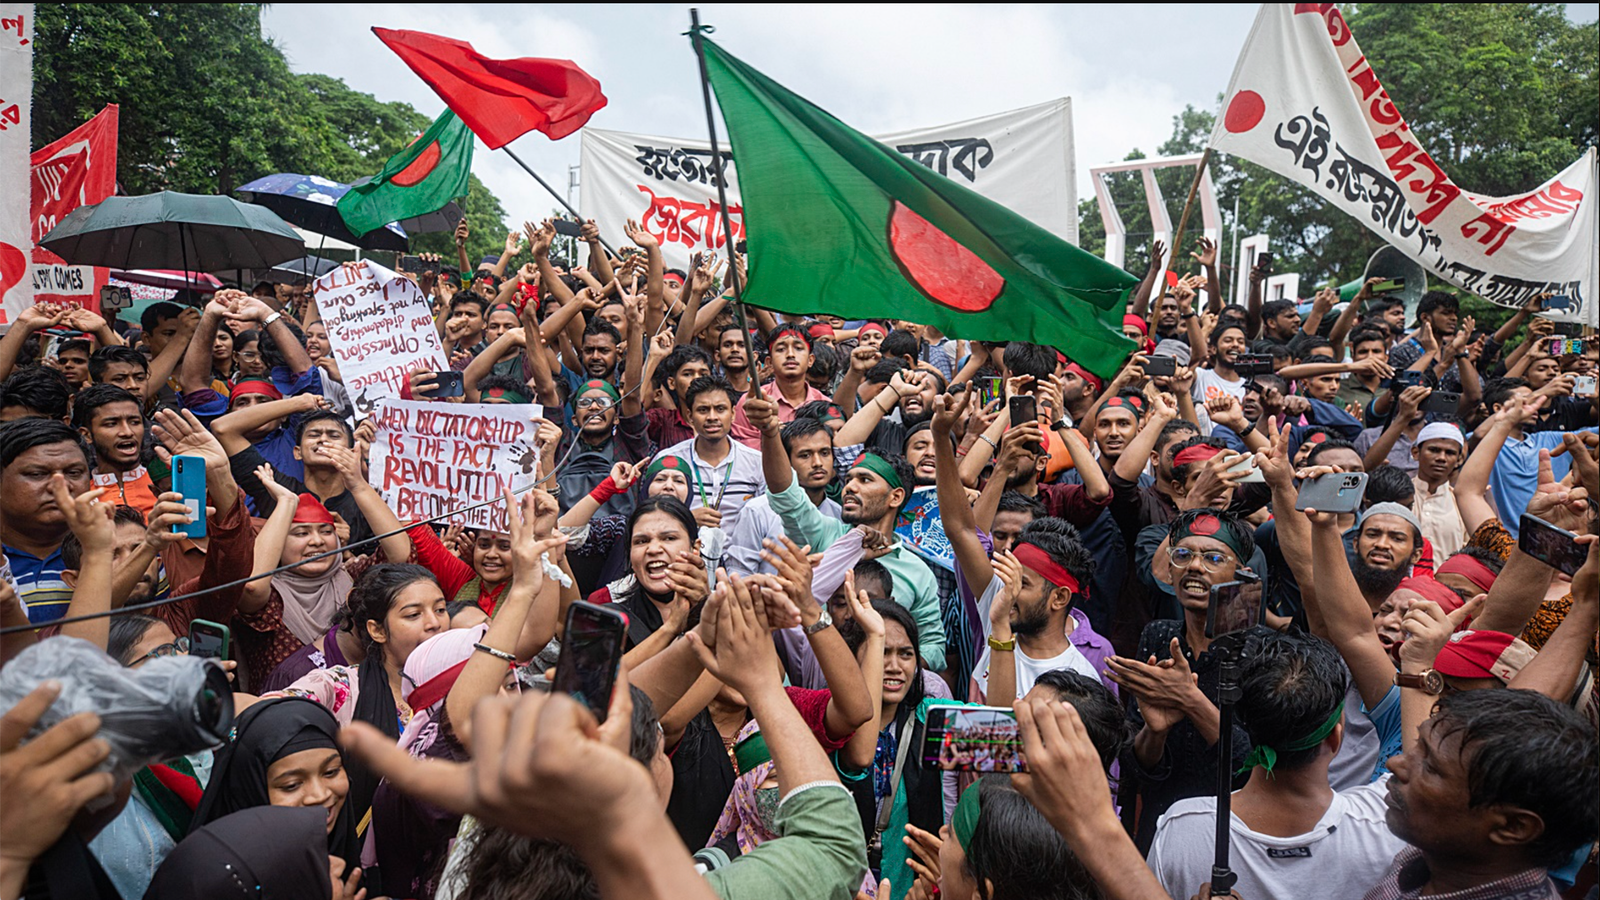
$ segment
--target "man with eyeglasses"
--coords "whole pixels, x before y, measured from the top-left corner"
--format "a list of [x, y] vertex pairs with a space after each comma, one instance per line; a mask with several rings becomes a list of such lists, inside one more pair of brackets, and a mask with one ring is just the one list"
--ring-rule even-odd
[[[655, 448], [647, 436], [647, 419], [635, 403], [631, 414], [623, 414], [621, 392], [607, 380], [594, 378], [581, 384], [573, 396], [572, 441], [576, 447], [556, 478], [563, 509], [569, 509], [607, 478], [616, 462], [632, 464], [649, 457]], [[633, 508], [633, 496], [628, 493], [620, 493], [613, 496], [602, 505], [596, 515], [627, 515]]]

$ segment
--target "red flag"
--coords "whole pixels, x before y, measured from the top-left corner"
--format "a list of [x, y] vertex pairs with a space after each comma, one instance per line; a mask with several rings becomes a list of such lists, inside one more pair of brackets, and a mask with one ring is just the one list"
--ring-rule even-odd
[[555, 141], [576, 131], [608, 102], [597, 81], [571, 61], [533, 58], [498, 60], [482, 56], [467, 42], [420, 32], [373, 27], [373, 32], [437, 93], [489, 148], [498, 149], [531, 130], [539, 130]]

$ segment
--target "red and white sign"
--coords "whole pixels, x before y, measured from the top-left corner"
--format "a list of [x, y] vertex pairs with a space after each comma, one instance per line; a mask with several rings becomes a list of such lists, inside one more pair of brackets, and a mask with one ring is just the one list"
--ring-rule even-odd
[[113, 103], [72, 132], [32, 153], [32, 260], [33, 302], [77, 303], [87, 309], [99, 310], [99, 289], [108, 283], [109, 268], [71, 265], [37, 243], [78, 206], [97, 204], [116, 193], [118, 109]]
[[28, 254], [31, 248], [28, 200], [25, 192], [13, 188], [26, 182], [30, 147], [34, 3], [0, 3], [0, 327], [8, 326], [21, 311], [33, 303], [33, 289], [28, 268]]
[[1428, 153], [1384, 89], [1335, 4], [1263, 4], [1233, 75], [1211, 146], [1270, 168], [1339, 207], [1445, 281], [1497, 303], [1516, 307], [1542, 291], [1573, 297], [1572, 319], [1593, 323], [1596, 319], [1600, 253], [1594, 195], [1597, 185], [1595, 148], [1531, 193], [1505, 197], [1478, 196], [1457, 185]]
[[412, 280], [366, 260], [352, 272], [340, 266], [314, 282], [313, 294], [328, 334], [330, 346], [355, 407], [357, 419], [366, 419], [381, 402], [400, 397], [411, 372], [417, 369], [442, 370], [449, 365], [426, 297]]

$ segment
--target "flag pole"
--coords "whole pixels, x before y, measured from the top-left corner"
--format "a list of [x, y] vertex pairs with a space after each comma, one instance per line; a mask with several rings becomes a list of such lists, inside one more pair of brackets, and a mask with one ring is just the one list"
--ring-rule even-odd
[[[756, 362], [750, 336], [742, 292], [742, 279], [736, 276], [735, 253], [728, 201], [726, 195], [724, 171], [712, 106], [711, 91], [702, 40], [703, 33], [712, 30], [711, 26], [701, 26], [697, 8], [691, 8], [691, 28], [689, 33], [697, 59], [701, 81], [704, 106], [711, 148], [713, 169], [718, 194], [719, 208], [723, 234], [728, 244], [729, 258], [729, 279], [733, 287], [735, 316], [745, 343], [747, 359], [753, 368]], [[753, 376], [750, 381], [749, 396], [759, 396], [759, 384]]]
[[[533, 169], [512, 151], [508, 145], [499, 148], [504, 152], [543, 187], [553, 197], [580, 223], [585, 221], [578, 211], [560, 194]], [[620, 259], [618, 252], [602, 237], [598, 239], [603, 247], [613, 257]]]
[[1205, 172], [1212, 155], [1212, 148], [1208, 146], [1204, 151], [1197, 167], [1188, 192], [1186, 202], [1173, 237], [1172, 252], [1170, 269], [1176, 273], [1181, 251], [1181, 243], [1184, 233], [1200, 183]]

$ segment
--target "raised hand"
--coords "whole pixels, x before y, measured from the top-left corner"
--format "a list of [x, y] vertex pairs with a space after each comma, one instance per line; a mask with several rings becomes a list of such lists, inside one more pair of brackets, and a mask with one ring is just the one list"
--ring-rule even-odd
[[[229, 458], [218, 441], [190, 410], [175, 411], [164, 408], [155, 414], [154, 435], [171, 455], [189, 455], [201, 457], [205, 460], [208, 471], [219, 469], [224, 472], [229, 470]], [[325, 398], [315, 397], [325, 403]]]
[[644, 250], [654, 247], [659, 247], [660, 243], [655, 237], [643, 228], [634, 220], [628, 220], [624, 229], [624, 233], [633, 244]]
[[1208, 238], [1202, 236], [1196, 240], [1196, 251], [1191, 253], [1191, 258], [1204, 267], [1215, 265], [1217, 257], [1217, 244]]
[[717, 592], [723, 601], [718, 607], [714, 650], [705, 646], [699, 633], [691, 632], [687, 638], [703, 666], [721, 681], [748, 697], [760, 689], [778, 684], [780, 676], [775, 647], [765, 615], [764, 605], [755, 601], [747, 580], [719, 569]]
[[464, 248], [467, 244], [470, 233], [470, 229], [466, 218], [462, 218], [455, 229], [454, 236], [455, 246]]
[[1536, 516], [1562, 528], [1579, 533], [1587, 532], [1589, 490], [1585, 487], [1571, 485], [1554, 477], [1550, 450], [1539, 449], [1537, 486], [1526, 507], [1527, 514]]
[[971, 385], [965, 385], [958, 391], [939, 395], [934, 398], [931, 429], [935, 435], [946, 436], [952, 432], [956, 424], [967, 411], [976, 392]]
[[1159, 240], [1154, 240], [1151, 245], [1149, 261], [1147, 267], [1147, 271], [1158, 273], [1164, 272], [1166, 267], [1166, 248], [1163, 242]]

